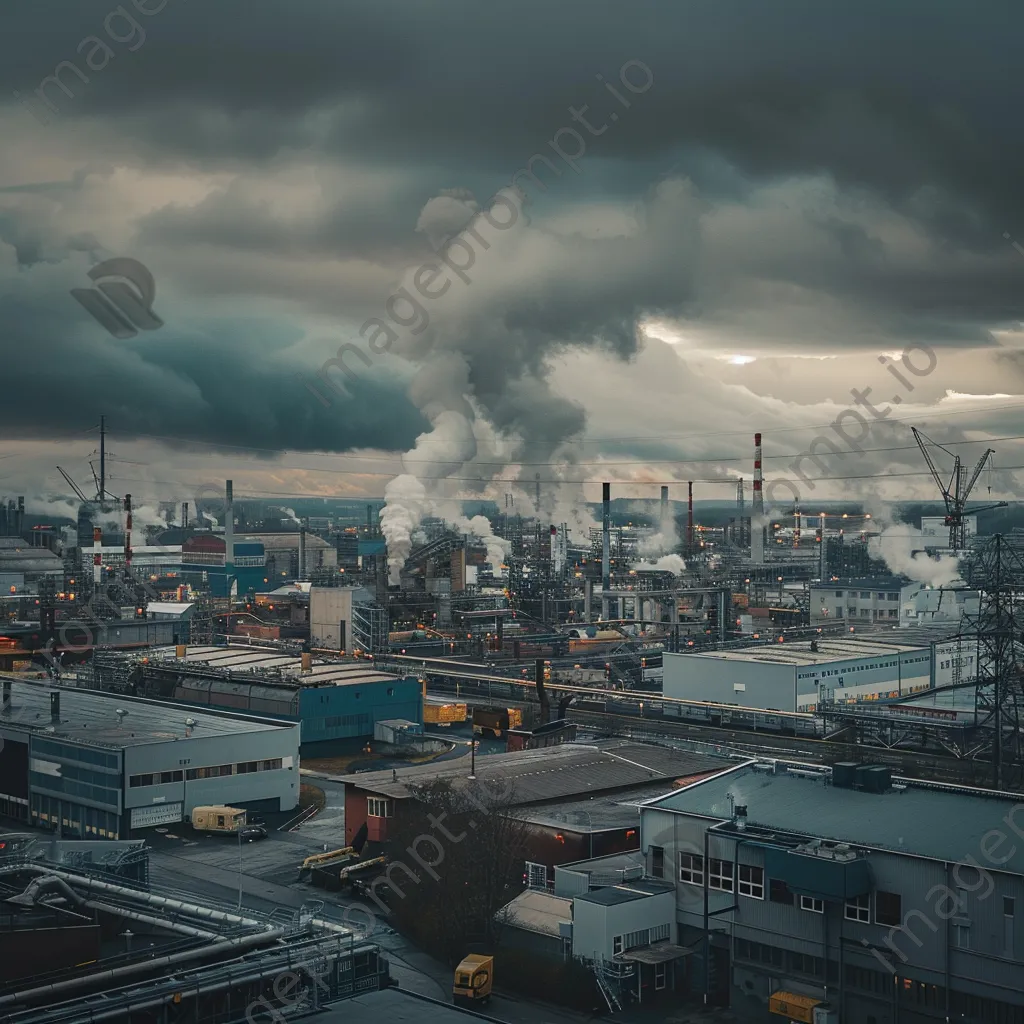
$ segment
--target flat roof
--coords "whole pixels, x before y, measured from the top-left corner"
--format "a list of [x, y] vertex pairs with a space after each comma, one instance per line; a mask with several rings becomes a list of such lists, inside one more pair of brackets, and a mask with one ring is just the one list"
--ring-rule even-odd
[[704, 651], [673, 656], [688, 658], [712, 659], [725, 661], [801, 665], [814, 665], [914, 652], [928, 649], [927, 645], [911, 642], [903, 642], [894, 636], [890, 641], [887, 634], [885, 640], [873, 637], [868, 639], [854, 637], [839, 639], [821, 637], [816, 642], [818, 648], [816, 652], [811, 650], [811, 640], [795, 641], [720, 651]]
[[521, 814], [523, 820], [533, 824], [552, 827], [580, 834], [639, 827], [639, 807], [648, 800], [665, 794], [670, 782], [666, 781], [651, 786], [592, 798], [584, 802], [577, 800], [539, 806]]
[[841, 578], [830, 581], [823, 581], [811, 584], [812, 589], [845, 589], [856, 588], [866, 590], [898, 591], [912, 583], [909, 579], [893, 576], [859, 577]]
[[636, 880], [612, 886], [603, 887], [574, 897], [575, 900], [606, 906], [611, 906], [635, 901], [666, 893], [674, 892], [674, 887], [670, 884], [648, 880]]
[[507, 924], [531, 932], [556, 937], [561, 936], [560, 923], [572, 921], [572, 900], [541, 891], [528, 889], [517, 896], [498, 913]]
[[303, 673], [301, 657], [271, 649], [245, 645], [230, 645], [226, 647], [204, 646], [188, 646], [184, 659], [177, 658], [176, 647], [158, 648], [149, 653], [150, 662], [173, 662], [186, 669], [190, 665], [226, 673], [274, 673], [269, 679], [266, 674], [257, 677], [263, 684], [296, 687], [355, 685], [409, 678], [379, 671], [372, 661], [354, 658], [326, 661], [313, 657], [311, 670]]
[[[906, 787], [879, 794], [827, 785], [821, 779], [794, 775], [779, 769], [775, 775], [756, 769], [748, 762], [729, 772], [707, 779], [654, 801], [652, 808], [725, 821], [732, 819], [731, 802], [748, 807], [748, 825], [797, 833], [831, 841], [954, 862], [981, 855], [983, 836], [998, 828], [1013, 841], [1013, 832], [1004, 821], [1018, 804], [1019, 797], [977, 789], [900, 781]], [[999, 858], [1012, 854], [1000, 870], [1024, 874], [1024, 844], [1014, 841], [1002, 845]]]
[[[642, 786], [726, 769], [733, 763], [728, 759], [650, 745], [611, 740], [586, 744], [570, 743], [541, 749], [489, 755], [476, 759], [476, 777], [484, 782], [501, 780], [512, 784], [512, 799], [516, 805], [534, 804], [617, 790], [632, 790]], [[415, 788], [442, 778], [465, 782], [468, 773], [468, 758], [340, 776], [345, 785], [373, 793], [400, 799], [413, 796]]]
[[[257, 733], [295, 727], [294, 723], [273, 721], [255, 716], [226, 714], [188, 706], [76, 688], [60, 688], [15, 680], [12, 684], [10, 709], [0, 714], [0, 725], [28, 730], [42, 737], [115, 748], [125, 748], [185, 739], [186, 719], [193, 719], [192, 735], [199, 738]], [[60, 694], [60, 723], [52, 723], [50, 695], [53, 691]], [[116, 712], [119, 708], [128, 712], [120, 724]]]

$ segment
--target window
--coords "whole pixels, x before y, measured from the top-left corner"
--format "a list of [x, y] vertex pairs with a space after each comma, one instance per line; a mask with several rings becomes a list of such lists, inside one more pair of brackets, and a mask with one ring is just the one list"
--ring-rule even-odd
[[847, 920], [855, 921], [863, 923], [870, 923], [870, 897], [867, 893], [846, 902], [845, 907], [844, 915]]
[[955, 944], [957, 948], [968, 950], [971, 948], [970, 943], [970, 930], [969, 926], [960, 924], [954, 924], [954, 932]]
[[734, 886], [733, 863], [729, 861], [710, 859], [708, 888], [726, 892], [733, 892]]
[[657, 878], [664, 878], [664, 848], [657, 846], [650, 847], [651, 865], [651, 876]]
[[839, 598], [843, 598], [844, 591], [842, 590], [838, 590], [836, 591], [835, 592], [835, 596]]
[[679, 877], [680, 881], [697, 885], [703, 885], [703, 857], [697, 855], [684, 853], [680, 855]]
[[871, 591], [860, 591], [860, 599], [870, 599], [871, 595]]
[[367, 801], [368, 813], [369, 817], [386, 818], [392, 816], [392, 806], [390, 801], [384, 798], [368, 797]]
[[800, 909], [809, 912], [820, 913], [824, 913], [824, 904], [822, 900], [817, 898], [804, 895], [800, 895]]
[[659, 963], [654, 965], [655, 967], [654, 973], [655, 983], [654, 987], [656, 991], [664, 990], [666, 986], [666, 963]]
[[785, 882], [777, 879], [771, 879], [769, 885], [769, 899], [771, 902], [782, 903], [792, 905], [794, 898], [792, 893]]
[[748, 865], [738, 865], [738, 892], [742, 895], [757, 899], [764, 900], [764, 874], [762, 868]]
[[621, 935], [613, 937], [613, 955], [620, 955], [623, 951], [623, 936]]
[[894, 893], [879, 891], [875, 895], [875, 920], [877, 924], [892, 926], [900, 926], [902, 917], [901, 906], [901, 895]]

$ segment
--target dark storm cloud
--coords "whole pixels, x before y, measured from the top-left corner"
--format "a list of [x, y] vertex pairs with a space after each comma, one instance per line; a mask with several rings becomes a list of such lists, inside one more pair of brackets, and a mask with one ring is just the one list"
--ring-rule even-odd
[[60, 305], [36, 301], [39, 296], [0, 295], [6, 319], [0, 344], [4, 355], [4, 379], [25, 385], [8, 388], [0, 412], [0, 427], [5, 437], [55, 439], [83, 433], [101, 413], [117, 424], [118, 436], [158, 435], [279, 451], [285, 449], [340, 451], [364, 447], [405, 448], [426, 424], [409, 402], [400, 383], [372, 375], [345, 401], [327, 409], [312, 402], [294, 373], [287, 350], [297, 339], [286, 329], [240, 318], [193, 331], [169, 324], [157, 333], [127, 342], [113, 341], [64, 291]]

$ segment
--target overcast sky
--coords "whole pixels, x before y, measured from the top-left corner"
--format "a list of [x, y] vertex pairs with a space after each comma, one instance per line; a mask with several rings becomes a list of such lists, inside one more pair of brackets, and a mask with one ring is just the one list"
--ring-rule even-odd
[[[379, 495], [423, 433], [405, 468], [414, 475], [446, 477], [446, 494], [503, 494], [511, 477], [587, 483], [616, 480], [618, 495], [656, 495], [658, 482], [697, 480], [697, 497], [730, 498], [738, 472], [750, 477], [752, 432], [763, 431], [767, 476], [788, 476], [787, 463], [819, 433], [850, 450], [827, 426], [866, 388], [879, 411], [901, 401], [864, 439], [852, 414], [842, 422], [863, 452], [832, 457], [815, 486], [798, 481], [803, 498], [925, 497], [933, 490], [908, 430], [911, 423], [975, 461], [988, 439], [1015, 436], [1024, 404], [1024, 258], [1003, 235], [1024, 239], [1020, 0], [867, 0], [839, 5], [812, 0], [521, 0], [513, 6], [460, 0], [127, 0], [121, 13], [109, 0], [6, 0], [0, 16], [0, 299], [4, 388], [0, 411], [0, 493], [63, 493], [58, 461], [85, 485], [101, 413], [113, 434], [112, 490], [180, 500], [201, 483], [234, 476], [237, 494]], [[315, 375], [344, 343], [367, 349], [359, 329], [466, 223], [479, 228], [473, 267], [440, 297], [420, 302], [430, 324], [400, 337], [335, 392]], [[153, 273], [160, 329], [116, 340], [71, 295], [94, 265], [116, 256], [139, 260]], [[478, 213], [537, 152], [540, 180], [501, 201], [518, 219], [508, 229], [483, 228]], [[993, 495], [1015, 496], [1024, 450], [1016, 440], [998, 440]], [[935, 366], [907, 389], [879, 362], [913, 345], [915, 367]], [[72, 95], [43, 82], [65, 60], [60, 78]]]

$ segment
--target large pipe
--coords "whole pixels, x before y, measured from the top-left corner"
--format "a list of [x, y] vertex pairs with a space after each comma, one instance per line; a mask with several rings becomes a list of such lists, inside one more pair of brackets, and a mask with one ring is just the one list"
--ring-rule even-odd
[[[226, 575], [231, 576], [234, 561], [234, 523], [233, 500], [233, 484], [232, 480], [226, 480], [225, 491], [225, 525], [224, 529], [225, 545], [225, 557]], [[228, 584], [228, 590], [230, 595], [230, 578]]]
[[299, 532], [298, 559], [298, 579], [301, 581], [306, 579], [306, 529], [302, 525]]
[[[610, 589], [610, 482], [604, 482], [602, 487], [602, 588], [607, 593]], [[609, 618], [609, 609], [608, 600], [605, 596], [602, 600], [602, 618]]]

